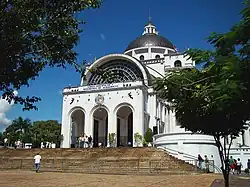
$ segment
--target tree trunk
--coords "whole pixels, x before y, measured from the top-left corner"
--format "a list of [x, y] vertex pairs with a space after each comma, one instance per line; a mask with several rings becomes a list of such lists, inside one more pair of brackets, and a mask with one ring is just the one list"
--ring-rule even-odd
[[223, 172], [224, 180], [224, 185], [225, 187], [229, 187], [229, 174], [228, 170], [224, 170]]
[[[228, 161], [229, 152], [228, 150], [228, 155], [226, 149], [225, 141], [224, 140], [224, 145], [223, 147], [220, 141], [220, 137], [215, 135], [214, 134], [214, 138], [218, 149], [221, 162], [221, 169], [223, 174], [225, 187], [229, 187], [229, 168]], [[224, 152], [225, 154], [222, 153]]]

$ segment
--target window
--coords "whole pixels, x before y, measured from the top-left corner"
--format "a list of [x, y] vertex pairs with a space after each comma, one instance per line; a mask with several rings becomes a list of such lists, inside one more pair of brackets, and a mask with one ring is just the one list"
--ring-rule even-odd
[[160, 58], [160, 55], [156, 55], [155, 58], [158, 59]]
[[140, 60], [144, 60], [144, 56], [142, 55], [138, 58], [140, 58]]
[[174, 62], [174, 67], [182, 67], [181, 61], [179, 60], [178, 60]]

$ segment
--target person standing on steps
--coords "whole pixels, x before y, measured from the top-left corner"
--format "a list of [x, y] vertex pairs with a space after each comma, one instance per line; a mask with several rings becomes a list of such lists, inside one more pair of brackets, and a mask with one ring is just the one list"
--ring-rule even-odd
[[241, 162], [239, 157], [237, 160], [237, 175], [241, 174], [242, 163]]
[[200, 154], [198, 154], [198, 166], [201, 170], [202, 168], [202, 164], [204, 161]]
[[204, 163], [205, 161], [205, 169], [206, 173], [209, 173], [209, 161], [207, 155], [204, 156], [205, 159]]
[[37, 174], [39, 172], [40, 166], [41, 157], [38, 152], [34, 157], [35, 169]]
[[88, 138], [88, 147], [91, 148], [92, 148], [92, 138], [91, 134]]

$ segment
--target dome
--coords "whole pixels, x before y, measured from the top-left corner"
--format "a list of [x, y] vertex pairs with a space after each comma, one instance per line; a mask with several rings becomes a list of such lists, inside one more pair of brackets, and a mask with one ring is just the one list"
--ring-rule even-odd
[[155, 46], [168, 48], [176, 50], [173, 44], [167, 39], [163, 37], [156, 34], [151, 33], [147, 33], [139, 37], [130, 43], [125, 51], [126, 51], [137, 48], [144, 47]]

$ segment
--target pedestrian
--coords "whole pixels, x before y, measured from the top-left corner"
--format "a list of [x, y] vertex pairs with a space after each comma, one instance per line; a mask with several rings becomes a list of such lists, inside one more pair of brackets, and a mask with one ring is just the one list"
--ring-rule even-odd
[[237, 163], [237, 173], [238, 175], [241, 174], [242, 162], [241, 164], [240, 158], [238, 158]]
[[206, 173], [209, 173], [209, 161], [207, 155], [204, 156], [205, 160], [205, 167]]
[[92, 138], [91, 134], [88, 138], [88, 142], [89, 148], [92, 148]]
[[236, 168], [236, 164], [235, 161], [232, 156], [231, 156], [229, 160], [229, 163], [230, 169], [232, 172], [233, 175], [234, 173]]
[[200, 154], [198, 154], [198, 166], [201, 170], [202, 168], [202, 164], [204, 161]]
[[250, 159], [248, 159], [247, 166], [247, 168], [250, 174]]
[[40, 157], [39, 153], [37, 153], [34, 157], [35, 167], [36, 173], [38, 173], [40, 168], [41, 155]]

